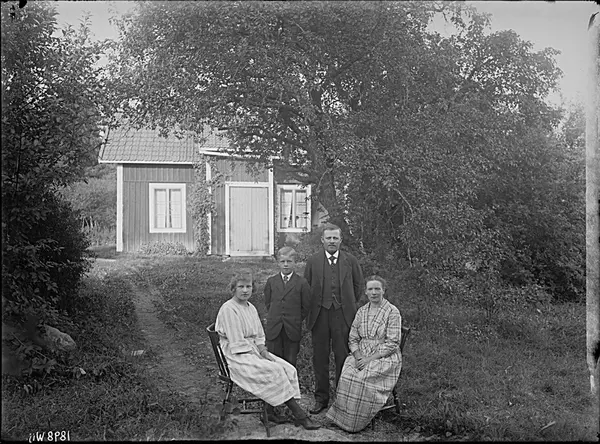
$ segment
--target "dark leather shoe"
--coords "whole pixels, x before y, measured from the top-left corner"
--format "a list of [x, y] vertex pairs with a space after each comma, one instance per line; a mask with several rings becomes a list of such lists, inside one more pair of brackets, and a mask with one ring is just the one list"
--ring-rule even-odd
[[305, 418], [301, 419], [295, 419], [294, 422], [295, 425], [298, 426], [302, 425], [305, 429], [310, 430], [315, 430], [320, 428], [321, 426], [310, 418], [310, 417], [306, 416]]
[[326, 409], [327, 407], [327, 403], [317, 402], [315, 402], [314, 406], [308, 411], [312, 414], [317, 414]]
[[[288, 422], [288, 419], [275, 413], [269, 413], [267, 416], [269, 422], [271, 422], [277, 424], [282, 424]], [[263, 419], [261, 416], [261, 420]]]

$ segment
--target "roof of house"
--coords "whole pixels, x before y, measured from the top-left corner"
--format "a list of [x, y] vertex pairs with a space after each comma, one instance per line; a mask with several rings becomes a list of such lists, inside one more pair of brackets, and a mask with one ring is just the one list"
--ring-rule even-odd
[[99, 163], [156, 163], [179, 164], [191, 164], [198, 160], [200, 152], [217, 152], [230, 146], [226, 138], [218, 135], [216, 131], [205, 130], [202, 134], [198, 135], [187, 131], [180, 139], [171, 131], [167, 137], [160, 136], [160, 129], [136, 129], [129, 127], [121, 127], [114, 129], [108, 129], [107, 139], [100, 150], [99, 157]]

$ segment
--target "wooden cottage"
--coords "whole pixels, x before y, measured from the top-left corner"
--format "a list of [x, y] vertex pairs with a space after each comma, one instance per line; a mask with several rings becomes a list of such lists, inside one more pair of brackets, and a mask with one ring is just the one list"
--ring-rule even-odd
[[182, 243], [190, 253], [196, 249], [191, 203], [191, 195], [197, 175], [193, 164], [201, 162], [205, 165], [205, 182], [207, 186], [217, 174], [220, 179], [208, 188], [215, 210], [207, 215], [209, 254], [225, 256], [272, 256], [277, 248], [297, 241], [298, 235], [310, 231], [319, 224], [324, 214], [311, 200], [311, 187], [302, 185], [259, 164], [249, 170], [247, 158], [229, 156], [223, 151], [229, 147], [228, 140], [214, 133], [208, 132], [197, 137], [188, 133], [181, 139], [172, 134], [167, 137], [160, 136], [159, 130], [121, 128], [108, 131], [106, 142], [99, 153], [99, 163], [113, 163], [117, 165], [117, 252], [137, 252], [143, 245], [158, 242]]

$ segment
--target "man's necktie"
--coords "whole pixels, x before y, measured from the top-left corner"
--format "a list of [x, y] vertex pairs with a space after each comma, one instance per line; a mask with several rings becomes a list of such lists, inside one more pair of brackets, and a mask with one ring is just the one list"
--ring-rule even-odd
[[288, 283], [290, 278], [289, 275], [284, 275], [283, 279], [284, 283], [284, 285], [288, 285], [286, 284]]
[[[331, 269], [332, 274], [335, 273], [336, 269], [335, 271], [336, 257], [334, 256], [329, 257]], [[340, 305], [342, 305], [341, 304], [337, 296], [333, 293], [332, 292], [332, 296], [336, 303]]]

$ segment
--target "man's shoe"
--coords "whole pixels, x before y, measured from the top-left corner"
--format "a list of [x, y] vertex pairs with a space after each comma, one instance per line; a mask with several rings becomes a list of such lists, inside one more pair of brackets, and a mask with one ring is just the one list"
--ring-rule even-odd
[[295, 419], [294, 422], [295, 425], [298, 426], [302, 425], [305, 429], [310, 430], [315, 430], [321, 428], [320, 424], [317, 423], [313, 421], [310, 417], [306, 416], [305, 418], [301, 419]]
[[312, 414], [317, 414], [326, 409], [327, 407], [327, 402], [323, 403], [324, 402], [320, 402], [316, 401], [314, 405], [309, 411]]

